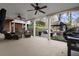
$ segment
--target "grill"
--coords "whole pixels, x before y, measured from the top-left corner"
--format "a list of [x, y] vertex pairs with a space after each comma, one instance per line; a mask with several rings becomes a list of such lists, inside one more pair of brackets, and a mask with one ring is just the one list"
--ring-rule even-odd
[[79, 53], [79, 27], [77, 27], [69, 29], [63, 33], [64, 38], [67, 40], [67, 45], [68, 49], [67, 54], [68, 52], [68, 56], [71, 56], [71, 50], [78, 51]]

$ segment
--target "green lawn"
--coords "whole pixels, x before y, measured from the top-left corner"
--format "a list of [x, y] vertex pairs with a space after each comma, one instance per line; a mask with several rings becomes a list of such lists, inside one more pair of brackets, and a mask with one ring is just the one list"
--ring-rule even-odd
[[54, 40], [61, 41], [65, 42], [66, 41], [62, 35], [58, 35], [56, 36], [52, 36], [51, 39]]

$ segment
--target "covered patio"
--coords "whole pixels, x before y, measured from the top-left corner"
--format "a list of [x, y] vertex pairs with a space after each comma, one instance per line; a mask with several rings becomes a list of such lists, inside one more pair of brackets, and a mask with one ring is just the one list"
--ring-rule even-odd
[[[25, 3], [23, 4], [0, 4], [0, 8], [4, 7], [4, 8], [8, 10], [7, 14], [6, 19], [8, 18], [10, 19], [11, 17], [14, 21], [17, 20], [24, 21], [22, 22], [21, 23], [21, 29], [28, 30], [27, 27], [27, 22], [30, 21], [32, 22], [32, 27], [33, 25], [32, 30], [31, 37], [26, 38], [22, 35], [21, 39], [20, 37], [19, 40], [0, 40], [0, 55], [3, 56], [67, 56], [67, 44], [68, 43], [54, 40], [51, 40], [51, 27], [54, 22], [52, 21], [56, 20], [60, 20], [59, 17], [61, 12], [63, 15], [63, 12], [67, 12], [67, 15], [71, 16], [70, 13], [71, 15], [71, 11], [79, 11], [79, 4], [52, 4], [54, 3], [50, 4], [46, 4], [48, 3], [43, 4], [39, 4], [40, 6], [45, 5], [46, 5], [49, 7], [45, 10], [46, 14], [40, 14], [40, 13], [36, 15], [33, 14], [33, 12], [26, 12], [27, 9], [28, 11], [31, 7], [30, 8], [30, 4]], [[37, 30], [36, 26], [37, 28], [36, 24], [37, 20], [46, 21], [46, 26], [48, 27], [44, 28], [48, 30], [47, 33], [48, 34], [44, 37], [40, 36], [37, 36], [36, 31]], [[15, 23], [17, 23], [17, 21], [12, 23], [14, 24], [12, 26], [10, 22], [9, 25], [9, 32], [11, 32], [11, 30], [16, 33], [16, 27]], [[79, 57], [79, 52], [77, 52], [71, 51], [73, 52], [72, 54], [73, 56], [77, 56], [78, 55]], [[57, 19], [53, 19], [52, 15], [53, 17], [56, 13], [58, 17]], [[18, 15], [19, 13], [21, 17], [22, 15], [22, 18], [18, 19], [16, 18]], [[70, 17], [69, 20], [71, 19]]]

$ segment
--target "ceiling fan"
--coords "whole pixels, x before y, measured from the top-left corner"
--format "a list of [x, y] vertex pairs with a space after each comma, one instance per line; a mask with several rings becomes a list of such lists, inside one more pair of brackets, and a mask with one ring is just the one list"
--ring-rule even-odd
[[31, 6], [35, 9], [32, 10], [26, 10], [29, 11], [34, 11], [35, 10], [35, 15], [36, 15], [38, 11], [44, 14], [46, 13], [40, 9], [43, 9], [48, 7], [46, 5], [41, 7], [40, 7], [38, 3], [34, 3], [36, 4], [31, 4]]

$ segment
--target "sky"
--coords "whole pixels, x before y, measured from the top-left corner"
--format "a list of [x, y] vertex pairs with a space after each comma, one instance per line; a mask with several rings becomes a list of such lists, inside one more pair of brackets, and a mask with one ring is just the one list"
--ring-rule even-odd
[[[76, 20], [79, 16], [79, 11], [75, 11], [71, 12], [72, 15], [71, 16], [73, 21], [77, 21]], [[67, 13], [63, 13], [65, 14], [61, 15], [61, 21], [65, 23], [65, 22], [69, 21], [67, 20], [68, 16], [67, 18]]]

